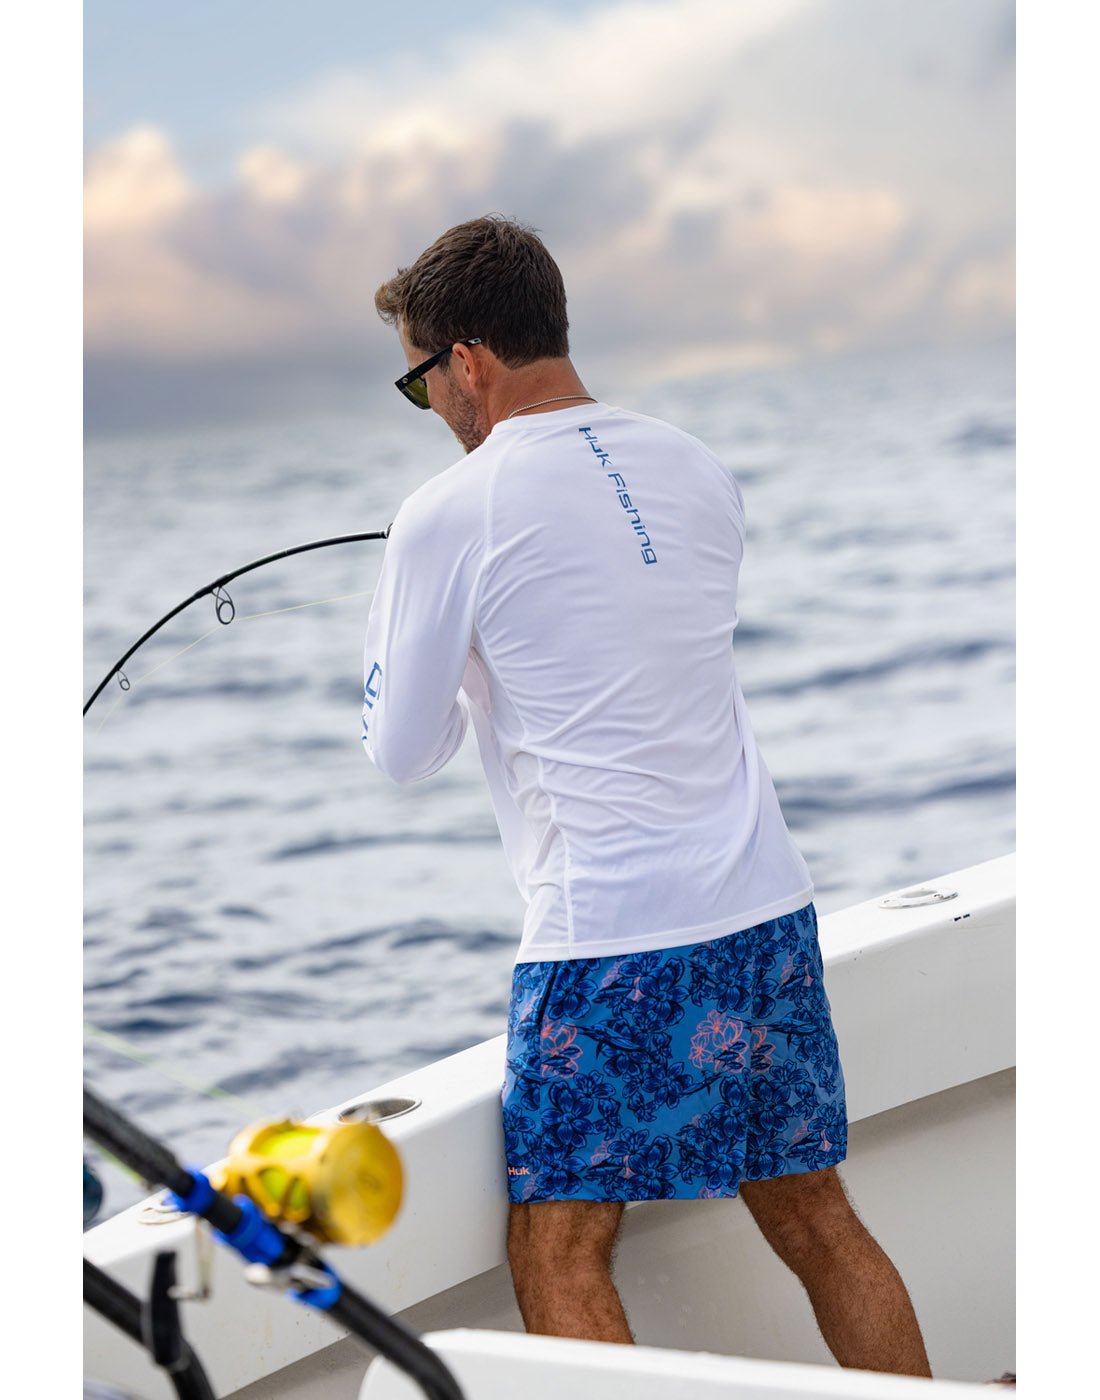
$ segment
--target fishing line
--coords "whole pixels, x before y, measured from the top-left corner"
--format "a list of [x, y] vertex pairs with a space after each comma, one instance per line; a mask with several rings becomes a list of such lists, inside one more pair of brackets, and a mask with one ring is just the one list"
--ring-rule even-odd
[[100, 1028], [85, 1020], [84, 1025], [85, 1034], [99, 1041], [116, 1053], [154, 1070], [167, 1079], [202, 1097], [230, 1103], [244, 1110], [256, 1118], [263, 1116], [261, 1110], [255, 1105], [231, 1093], [212, 1086], [203, 1086], [171, 1069], [155, 1057], [148, 1055], [121, 1037]]
[[113, 678], [117, 677], [122, 691], [130, 690], [131, 682], [122, 668], [139, 649], [166, 624], [193, 603], [208, 595], [214, 598], [216, 620], [224, 626], [232, 623], [236, 615], [235, 604], [225, 588], [230, 582], [261, 567], [297, 554], [346, 543], [388, 539], [390, 526], [383, 530], [333, 537], [288, 548], [253, 561], [221, 576], [198, 590], [163, 616], [138, 639], [109, 670], [84, 704], [83, 713], [85, 717], [92, 705]]
[[[84, 1026], [85, 1035], [98, 1041], [115, 1053], [152, 1070], [168, 1080], [201, 1097], [230, 1104], [244, 1111], [248, 1117], [258, 1120], [265, 1115], [261, 1109], [236, 1095], [212, 1086], [203, 1086], [183, 1076], [156, 1058], [145, 1053], [123, 1038], [85, 1021]], [[100, 1151], [106, 1160], [131, 1180], [138, 1182], [144, 1180], [132, 1168], [113, 1154], [100, 1147]]]
[[[127, 677], [127, 684], [120, 687], [120, 693], [105, 713], [95, 732], [98, 736], [125, 697], [124, 692], [134, 684], [140, 683], [164, 668], [217, 632], [220, 628], [216, 625], [131, 680]], [[243, 623], [317, 606], [370, 596], [374, 590], [367, 589], [348, 594], [335, 596], [251, 614], [235, 615], [233, 620]], [[85, 715], [91, 702], [85, 708]]]

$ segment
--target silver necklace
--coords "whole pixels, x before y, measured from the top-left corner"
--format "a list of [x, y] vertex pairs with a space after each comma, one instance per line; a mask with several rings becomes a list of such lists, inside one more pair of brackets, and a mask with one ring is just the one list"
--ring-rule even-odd
[[517, 414], [524, 411], [558, 401], [582, 400], [597, 402], [592, 396], [582, 395], [567, 395], [563, 396], [556, 396], [519, 407], [507, 415], [506, 421]]

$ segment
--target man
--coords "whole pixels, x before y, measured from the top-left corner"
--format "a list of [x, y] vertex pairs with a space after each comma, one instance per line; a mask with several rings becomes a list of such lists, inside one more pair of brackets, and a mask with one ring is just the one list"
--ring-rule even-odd
[[823, 981], [810, 875], [788, 832], [747, 716], [731, 650], [745, 521], [739, 486], [710, 450], [675, 427], [595, 401], [569, 361], [565, 292], [557, 266], [533, 231], [495, 216], [454, 227], [376, 293], [377, 311], [396, 327], [410, 368], [396, 385], [414, 404], [442, 416], [469, 455], [410, 495], [395, 518], [366, 633], [363, 741], [371, 760], [400, 783], [423, 779], [450, 761], [472, 720], [505, 848], [527, 907], [512, 988], [503, 1110], [510, 1212], [508, 1251], [519, 1305], [528, 1331], [620, 1342], [633, 1341], [609, 1268], [625, 1201], [740, 1195], [770, 1244], [805, 1285], [824, 1338], [840, 1365], [930, 1375], [919, 1327], [901, 1277], [855, 1215], [836, 1172], [847, 1142], [844, 1084]]

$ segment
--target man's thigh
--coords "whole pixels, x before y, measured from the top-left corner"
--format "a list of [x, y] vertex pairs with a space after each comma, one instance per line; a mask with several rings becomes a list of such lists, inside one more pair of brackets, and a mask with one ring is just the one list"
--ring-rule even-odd
[[576, 1261], [589, 1260], [608, 1267], [625, 1206], [622, 1202], [562, 1201], [511, 1203], [510, 1208], [508, 1248], [513, 1267], [526, 1261], [565, 1259]]

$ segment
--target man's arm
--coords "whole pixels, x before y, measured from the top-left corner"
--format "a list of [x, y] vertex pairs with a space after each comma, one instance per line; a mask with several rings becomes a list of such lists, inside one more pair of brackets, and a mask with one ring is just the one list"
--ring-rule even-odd
[[363, 745], [373, 763], [398, 783], [410, 783], [431, 775], [453, 758], [465, 736], [469, 715], [465, 702], [458, 694], [471, 643], [482, 555], [481, 541], [464, 539], [465, 532], [450, 528], [445, 516], [428, 514], [420, 503], [410, 500], [400, 509], [393, 525], [368, 621], [364, 658]]

